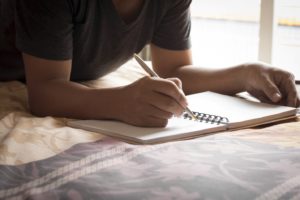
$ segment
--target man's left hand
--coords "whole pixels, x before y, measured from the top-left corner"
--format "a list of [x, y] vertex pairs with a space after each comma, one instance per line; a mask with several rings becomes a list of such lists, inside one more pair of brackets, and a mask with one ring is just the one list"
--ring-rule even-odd
[[260, 63], [253, 63], [245, 65], [245, 87], [246, 91], [263, 102], [284, 105], [294, 107], [299, 107], [300, 101], [295, 84], [294, 75], [286, 71], [276, 68], [264, 63], [258, 62]]

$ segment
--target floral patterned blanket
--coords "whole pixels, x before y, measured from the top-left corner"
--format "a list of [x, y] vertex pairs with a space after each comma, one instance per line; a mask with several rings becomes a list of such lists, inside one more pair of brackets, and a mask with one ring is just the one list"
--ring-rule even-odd
[[[300, 199], [300, 119], [293, 121], [256, 128], [216, 134], [191, 140], [172, 142], [154, 145], [132, 145], [95, 133], [71, 128], [66, 126], [67, 119], [49, 117], [39, 118], [32, 115], [28, 112], [26, 86], [19, 82], [1, 82], [0, 88], [0, 199], [127, 199], [131, 200], [140, 199], [266, 199]], [[98, 80], [84, 83], [92, 87], [104, 87], [129, 83], [145, 74], [134, 63], [130, 63], [108, 76]]]
[[[67, 149], [76, 144], [81, 143], [95, 141], [101, 139], [103, 135], [72, 128], [65, 126], [68, 119], [49, 117], [40, 118], [31, 115], [28, 108], [27, 95], [27, 89], [25, 84], [15, 81], [13, 82], [0, 82], [0, 164], [9, 165], [18, 165], [34, 161], [51, 157]], [[85, 82], [83, 84], [93, 87], [101, 88], [117, 86], [128, 84], [133, 81], [145, 75], [145, 73], [135, 62], [130, 61], [116, 71], [98, 80]]]

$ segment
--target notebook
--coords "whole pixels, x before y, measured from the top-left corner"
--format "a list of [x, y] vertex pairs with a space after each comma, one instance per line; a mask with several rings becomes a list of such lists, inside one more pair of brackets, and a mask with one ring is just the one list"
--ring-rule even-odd
[[133, 126], [119, 121], [103, 120], [76, 120], [67, 122], [69, 126], [87, 130], [118, 138], [130, 142], [146, 144], [167, 142], [168, 141], [183, 139], [200, 136], [200, 135], [255, 126], [285, 119], [296, 116], [297, 112], [297, 108], [267, 104], [248, 100], [234, 96], [229, 96], [211, 92], [204, 92], [186, 96], [190, 106], [189, 107], [197, 116], [198, 120], [193, 120], [186, 112], [182, 116], [170, 119], [166, 127], [160, 128], [150, 128]]

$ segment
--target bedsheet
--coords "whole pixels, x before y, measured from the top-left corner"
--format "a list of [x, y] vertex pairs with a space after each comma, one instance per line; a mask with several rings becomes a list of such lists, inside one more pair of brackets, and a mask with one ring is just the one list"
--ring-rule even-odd
[[[240, 131], [230, 134], [224, 133], [212, 135], [192, 140], [153, 145], [132, 145], [105, 137], [93, 142], [76, 144], [67, 150], [49, 158], [21, 165], [14, 166], [0, 165], [0, 198], [11, 199], [124, 199], [132, 200], [149, 199], [253, 199], [261, 200], [272, 199], [300, 199], [300, 159], [299, 136], [299, 125], [291, 122], [288, 127], [280, 125], [264, 130], [254, 130], [249, 138], [248, 131]], [[284, 135], [292, 138], [283, 140]]]
[[[50, 157], [67, 149], [75, 144], [85, 142], [95, 141], [103, 137], [103, 135], [77, 129], [73, 129], [66, 126], [67, 119], [63, 118], [46, 117], [42, 118], [31, 115], [29, 111], [27, 97], [27, 90], [26, 85], [20, 82], [14, 81], [12, 82], [0, 82], [0, 164], [14, 165], [21, 164]], [[83, 82], [87, 86], [96, 88], [115, 87], [128, 84], [137, 79], [142, 77], [147, 74], [133, 61], [130, 61], [116, 71], [98, 80]]]
[[[100, 134], [71, 128], [65, 125], [69, 119], [49, 117], [39, 118], [30, 114], [28, 108], [26, 86], [19, 82], [1, 82], [0, 88], [0, 199], [127, 199], [131, 200], [140, 199], [286, 199], [300, 199], [300, 119], [278, 124], [230, 132], [225, 132], [184, 141], [179, 141], [153, 145], [138, 145], [128, 144]], [[133, 62], [129, 62], [117, 71], [101, 79], [83, 83], [92, 87], [104, 87], [124, 85], [146, 74]]]

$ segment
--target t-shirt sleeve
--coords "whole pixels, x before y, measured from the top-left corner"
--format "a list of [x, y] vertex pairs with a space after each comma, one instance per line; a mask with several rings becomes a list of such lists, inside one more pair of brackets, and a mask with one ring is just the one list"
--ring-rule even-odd
[[72, 11], [68, 2], [68, 0], [17, 0], [16, 3], [15, 17], [16, 37], [16, 45], [19, 50], [25, 53], [35, 56], [47, 59], [62, 60], [71, 59], [73, 50], [73, 34]]
[[151, 42], [156, 45], [162, 48], [173, 50], [184, 50], [189, 49], [191, 45], [190, 42], [190, 33], [191, 25], [190, 12], [189, 7], [191, 3], [191, 0], [172, 0], [172, 2], [161, 21], [158, 25], [156, 29], [154, 30], [154, 34]]

